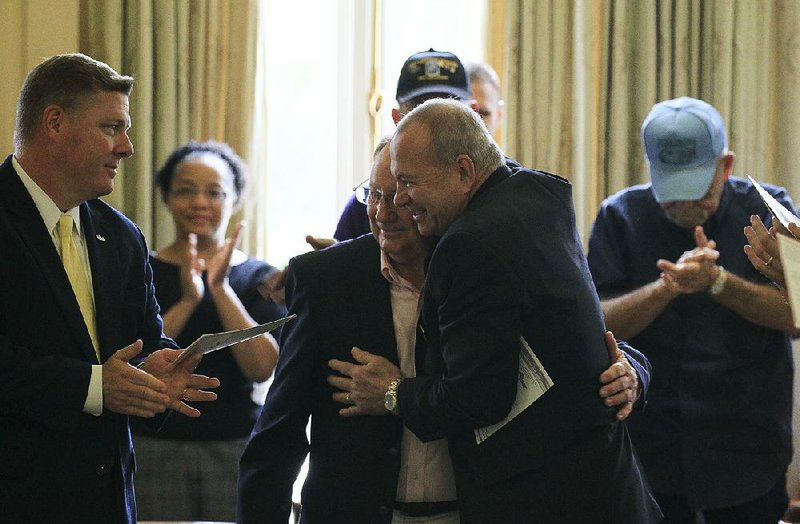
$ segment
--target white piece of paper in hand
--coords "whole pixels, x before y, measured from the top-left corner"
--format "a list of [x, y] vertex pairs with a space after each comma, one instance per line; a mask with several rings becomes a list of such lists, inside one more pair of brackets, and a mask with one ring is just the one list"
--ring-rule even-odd
[[533, 351], [524, 338], [520, 337], [519, 370], [516, 399], [509, 413], [505, 419], [495, 424], [474, 430], [476, 443], [480, 444], [490, 437], [497, 431], [507, 424], [520, 413], [529, 407], [549, 389], [554, 383]]
[[205, 334], [201, 336], [188, 346], [184, 351], [171, 365], [178, 365], [184, 360], [197, 353], [206, 354], [235, 344], [255, 337], [273, 330], [279, 327], [290, 320], [296, 317], [296, 313], [277, 320], [248, 328], [213, 334]]
[[[770, 211], [779, 220], [782, 225], [788, 229], [789, 223], [794, 223], [800, 226], [800, 219], [794, 213], [779, 202], [770, 194], [754, 179], [748, 174], [748, 178], [754, 186]], [[769, 228], [769, 223], [765, 225]]]
[[794, 239], [782, 234], [777, 235], [780, 254], [781, 262], [783, 268], [790, 307], [792, 311], [793, 320], [795, 327], [800, 327], [800, 241]]

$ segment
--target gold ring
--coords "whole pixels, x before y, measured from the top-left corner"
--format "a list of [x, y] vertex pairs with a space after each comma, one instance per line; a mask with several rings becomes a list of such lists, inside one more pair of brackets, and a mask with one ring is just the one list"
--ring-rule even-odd
[[188, 400], [186, 396], [186, 394], [189, 388], [185, 388], [182, 394], [182, 400]]
[[774, 258], [773, 256], [769, 256], [771, 257], [765, 262], [765, 266], [769, 266], [773, 260]]
[[352, 403], [352, 401], [350, 392], [346, 392], [345, 395], [345, 399], [347, 403]]

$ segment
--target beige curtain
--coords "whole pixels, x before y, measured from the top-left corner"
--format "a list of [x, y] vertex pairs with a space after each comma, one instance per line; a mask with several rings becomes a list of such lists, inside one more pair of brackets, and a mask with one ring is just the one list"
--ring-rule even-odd
[[704, 99], [719, 109], [727, 124], [730, 148], [736, 152], [735, 175], [751, 174], [757, 179], [785, 186], [800, 204], [800, 177], [794, 175], [800, 161], [800, 2], [791, 0], [506, 0], [504, 37], [507, 116], [505, 135], [507, 153], [527, 165], [559, 173], [573, 181], [578, 224], [585, 239], [601, 199], [625, 187], [648, 180], [639, 134], [640, 125], [652, 105], [659, 100], [685, 95]]
[[[132, 122], [131, 136], [135, 149], [135, 155], [124, 163], [109, 202], [140, 225], [152, 248], [161, 247], [173, 240], [174, 230], [171, 218], [162, 203], [151, 176], [176, 146], [190, 139], [203, 140], [211, 139], [228, 142], [247, 162], [251, 156], [256, 48], [257, 0], [81, 0], [81, 51], [107, 63], [122, 73], [133, 75], [136, 80], [130, 103]], [[257, 233], [251, 223], [243, 247], [246, 251]]]

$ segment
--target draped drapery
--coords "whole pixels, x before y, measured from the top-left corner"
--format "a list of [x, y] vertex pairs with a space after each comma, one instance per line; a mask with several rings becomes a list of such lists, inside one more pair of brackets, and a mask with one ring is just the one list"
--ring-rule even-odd
[[787, 187], [795, 199], [800, 199], [800, 178], [793, 173], [800, 164], [800, 6], [800, 2], [790, 0], [505, 0], [504, 63], [507, 111], [505, 135], [506, 152], [526, 165], [559, 173], [573, 181], [578, 222], [585, 239], [601, 199], [627, 186], [648, 181], [647, 171], [639, 136], [640, 125], [654, 102], [684, 95], [705, 99], [720, 110], [728, 128], [729, 146], [737, 154], [733, 172]]
[[[135, 149], [135, 155], [123, 163], [116, 182], [116, 188], [107, 200], [135, 221], [143, 229], [153, 249], [173, 240], [174, 226], [153, 181], [154, 172], [176, 146], [190, 139], [225, 141], [248, 162], [252, 154], [252, 141], [258, 0], [238, 0], [234, 2], [213, 0], [81, 0], [82, 19], [80, 39], [81, 51], [107, 63], [122, 73], [134, 76], [136, 81], [130, 101], [130, 111], [133, 124], [130, 133]], [[250, 197], [246, 199], [245, 216], [257, 207], [258, 181], [250, 179]], [[247, 250], [258, 233], [258, 224], [252, 224], [246, 231], [243, 248]]]

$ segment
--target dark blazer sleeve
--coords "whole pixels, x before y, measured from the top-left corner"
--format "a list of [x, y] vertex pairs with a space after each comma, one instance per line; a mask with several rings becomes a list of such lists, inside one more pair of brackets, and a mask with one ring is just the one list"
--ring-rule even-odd
[[[57, 354], [39, 356], [34, 353], [25, 344], [16, 344], [7, 337], [0, 334], [0, 381], [3, 385], [0, 389], [0, 411], [19, 418], [23, 418], [54, 430], [70, 430], [82, 422], [81, 416], [91, 373], [91, 363]], [[0, 312], [0, 323], [6, 323]]]
[[651, 363], [644, 354], [631, 346], [626, 342], [621, 340], [617, 340], [618, 348], [624, 352], [627, 360], [635, 370], [638, 376], [641, 387], [641, 394], [635, 406], [643, 406], [646, 401], [647, 394], [649, 390], [649, 386], [652, 369]]
[[[440, 332], [425, 331], [426, 340], [441, 348], [442, 363], [427, 362], [424, 375], [404, 380], [399, 386], [399, 412], [408, 428], [425, 442], [496, 423], [507, 415], [516, 397], [520, 342], [520, 313], [524, 308], [524, 288], [509, 268], [476, 237], [465, 233], [446, 237], [440, 243], [431, 261], [422, 314], [437, 317]], [[428, 357], [436, 356], [429, 350]]]
[[[297, 273], [303, 270], [292, 260], [289, 265], [286, 288], [286, 300], [290, 314], [297, 314], [297, 318], [284, 326], [280, 340], [281, 348], [273, 382], [265, 403], [240, 462], [237, 502], [237, 523], [287, 522], [291, 508], [292, 488], [309, 448], [306, 427], [312, 408], [315, 379], [314, 363], [318, 345], [314, 311], [311, 305], [314, 290], [298, 285]], [[305, 282], [314, 281], [306, 277]]]

